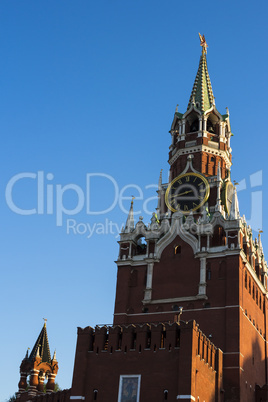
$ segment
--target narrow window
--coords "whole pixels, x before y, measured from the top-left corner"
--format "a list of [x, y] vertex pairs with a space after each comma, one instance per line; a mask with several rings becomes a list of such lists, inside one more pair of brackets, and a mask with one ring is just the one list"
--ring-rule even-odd
[[180, 245], [176, 245], [175, 247], [174, 245], [174, 254], [176, 255], [181, 254], [181, 246]]
[[211, 280], [211, 267], [210, 263], [207, 263], [206, 274], [206, 279], [207, 281]]

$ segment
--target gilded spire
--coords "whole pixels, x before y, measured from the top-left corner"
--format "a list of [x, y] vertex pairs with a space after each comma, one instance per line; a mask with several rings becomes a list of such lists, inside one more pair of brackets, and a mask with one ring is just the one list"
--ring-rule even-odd
[[210, 109], [215, 103], [214, 97], [211, 84], [210, 78], [208, 73], [206, 55], [208, 46], [206, 41], [204, 35], [202, 37], [199, 33], [200, 40], [200, 44], [202, 47], [202, 53], [200, 59], [198, 70], [195, 80], [194, 84], [189, 101], [188, 110], [192, 105], [203, 113]]

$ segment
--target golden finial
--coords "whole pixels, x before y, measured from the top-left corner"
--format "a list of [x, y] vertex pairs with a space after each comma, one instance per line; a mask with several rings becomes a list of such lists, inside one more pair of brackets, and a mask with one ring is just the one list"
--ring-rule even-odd
[[208, 47], [204, 34], [203, 36], [199, 33], [200, 42], [200, 46], [202, 46], [202, 55], [207, 54], [207, 47]]
[[47, 319], [45, 318], [43, 318], [44, 322], [44, 326], [46, 327], [46, 325]]
[[133, 206], [133, 201], [135, 198], [136, 197], [132, 195], [132, 199], [131, 203]]

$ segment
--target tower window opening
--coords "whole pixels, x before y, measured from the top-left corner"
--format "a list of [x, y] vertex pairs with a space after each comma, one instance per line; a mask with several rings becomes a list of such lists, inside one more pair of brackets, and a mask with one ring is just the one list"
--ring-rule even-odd
[[137, 241], [137, 255], [142, 255], [146, 254], [147, 248], [147, 244], [145, 238], [146, 237], [140, 237]]
[[249, 289], [249, 294], [251, 294], [251, 280], [249, 277], [249, 286], [248, 284], [249, 288], [248, 291]]
[[215, 132], [215, 128], [213, 124], [209, 118], [207, 121], [207, 131], [214, 134]]
[[214, 230], [214, 232], [211, 241], [211, 247], [223, 246], [226, 245], [226, 234], [223, 228], [222, 227], [217, 225]]
[[93, 392], [93, 399], [94, 401], [97, 400], [98, 391], [96, 388]]
[[247, 272], [245, 272], [245, 273], [245, 286], [246, 290], [248, 286], [247, 281], [248, 283]]
[[168, 398], [168, 390], [164, 390], [164, 400], [167, 400]]
[[191, 125], [190, 128], [190, 132], [194, 132], [198, 131], [199, 127], [199, 120], [197, 119], [195, 119]]

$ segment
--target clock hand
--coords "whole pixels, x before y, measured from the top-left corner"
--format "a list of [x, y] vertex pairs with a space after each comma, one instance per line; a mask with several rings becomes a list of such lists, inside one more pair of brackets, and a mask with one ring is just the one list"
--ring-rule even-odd
[[171, 198], [178, 197], [189, 193], [193, 191], [191, 190], [187, 191], [186, 191], [183, 193], [176, 194], [171, 196]]

